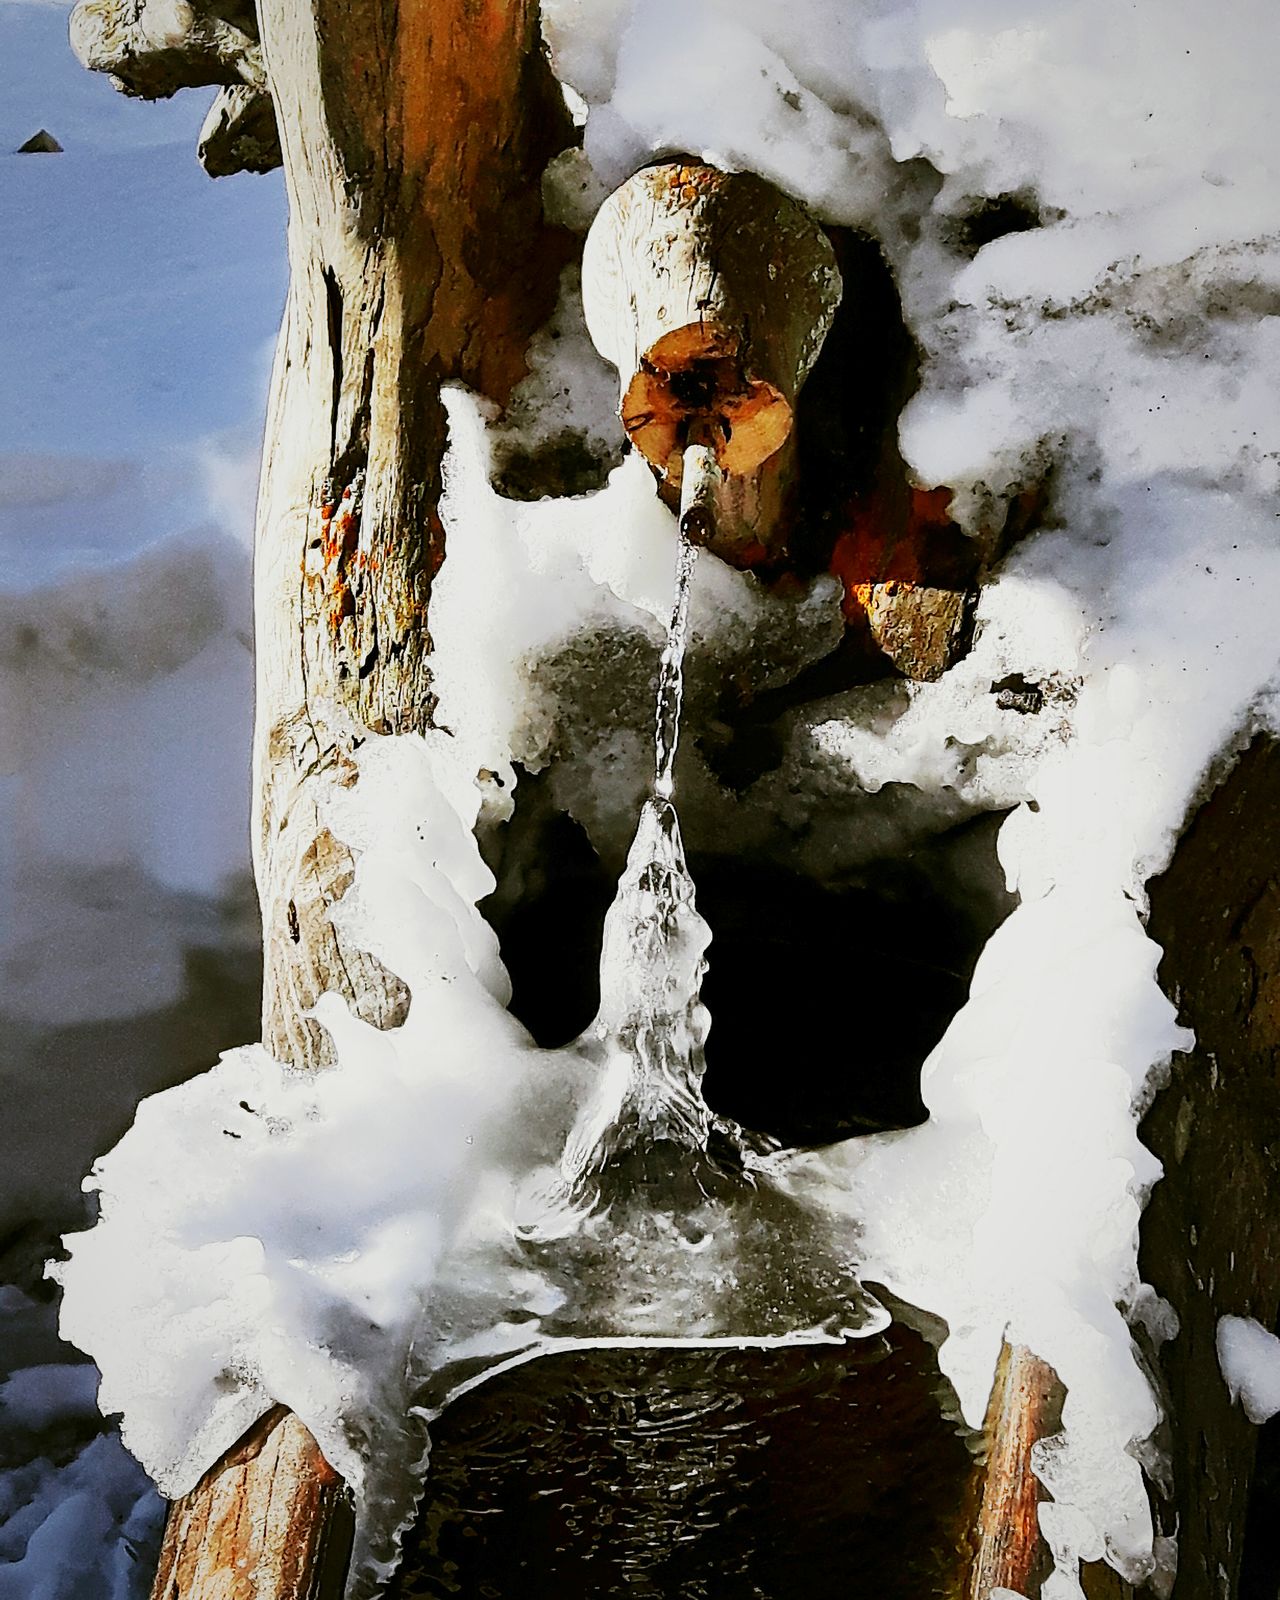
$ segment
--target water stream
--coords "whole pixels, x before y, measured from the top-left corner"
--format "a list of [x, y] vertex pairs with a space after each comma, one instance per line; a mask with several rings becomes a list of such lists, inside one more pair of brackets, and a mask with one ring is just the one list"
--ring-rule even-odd
[[698, 912], [675, 803], [675, 764], [679, 741], [690, 596], [698, 557], [692, 535], [704, 532], [717, 471], [711, 451], [692, 446], [685, 456], [672, 614], [658, 673], [653, 779], [602, 935], [599, 1014], [575, 1048], [595, 1066], [595, 1088], [570, 1131], [558, 1166], [536, 1172], [519, 1197], [517, 1231], [540, 1271], [556, 1283], [563, 1298], [559, 1310], [542, 1322], [545, 1332], [580, 1338], [631, 1337], [686, 1340], [843, 1338], [884, 1327], [888, 1315], [859, 1285], [851, 1243], [770, 1181], [767, 1142], [750, 1138], [735, 1122], [712, 1115], [703, 1096], [704, 1047], [712, 1020], [700, 997], [712, 930]]
[[[906, 1600], [950, 1596], [971, 1465], [964, 1443], [937, 1411], [943, 1385], [927, 1342], [901, 1328], [861, 1285], [850, 1228], [790, 1190], [767, 1143], [710, 1110], [701, 1090], [711, 1018], [700, 996], [712, 931], [698, 911], [676, 808], [676, 770], [691, 592], [715, 468], [708, 451], [687, 455], [671, 620], [658, 672], [653, 779], [602, 935], [599, 1013], [570, 1050], [590, 1087], [556, 1161], [533, 1172], [517, 1196], [512, 1282], [537, 1283], [536, 1314], [505, 1312], [496, 1338], [449, 1347], [448, 1317], [437, 1311], [439, 1347], [422, 1350], [424, 1415], [432, 1421], [431, 1489], [394, 1590], [398, 1600], [476, 1593], [512, 1600], [632, 1595], [660, 1600], [835, 1600], [860, 1573], [869, 1592]], [[914, 1527], [919, 1547], [903, 1553], [899, 1529]]]
[[573, 1131], [561, 1166], [567, 1183], [575, 1188], [622, 1152], [673, 1145], [697, 1152], [706, 1150], [712, 1123], [700, 1086], [705, 1068], [704, 1046], [711, 1019], [699, 996], [712, 931], [696, 909], [695, 887], [687, 865], [674, 797], [674, 768], [679, 739], [689, 598], [698, 549], [682, 531], [678, 539], [673, 610], [659, 669], [656, 703], [655, 762], [652, 790], [643, 807], [617, 895], [605, 921], [600, 968], [601, 1002], [590, 1036], [602, 1057], [602, 1090]]

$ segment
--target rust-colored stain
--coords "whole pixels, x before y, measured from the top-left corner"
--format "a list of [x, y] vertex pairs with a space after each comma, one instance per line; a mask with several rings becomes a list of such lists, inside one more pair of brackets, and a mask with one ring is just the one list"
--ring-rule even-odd
[[849, 525], [834, 544], [829, 566], [844, 588], [843, 607], [846, 620], [853, 624], [866, 619], [876, 588], [893, 595], [927, 584], [950, 588], [971, 577], [960, 569], [972, 566], [968, 543], [948, 516], [953, 490], [944, 487], [932, 489], [910, 488], [905, 496], [876, 493], [860, 498], [851, 509]]
[[331, 632], [339, 632], [345, 620], [356, 614], [356, 581], [361, 575], [378, 571], [380, 566], [377, 556], [360, 547], [361, 514], [359, 486], [354, 484], [346, 487], [337, 501], [328, 498], [320, 504], [320, 573], [309, 573], [309, 581], [319, 583], [321, 592], [320, 605]]

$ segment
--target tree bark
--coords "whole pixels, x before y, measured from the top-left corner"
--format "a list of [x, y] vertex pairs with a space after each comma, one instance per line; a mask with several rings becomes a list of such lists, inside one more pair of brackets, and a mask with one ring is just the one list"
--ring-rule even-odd
[[169, 1516], [153, 1592], [157, 1600], [177, 1600], [181, 1597], [299, 1596], [299, 1600], [331, 1600], [341, 1594], [351, 1546], [352, 1511], [338, 1475], [329, 1467], [305, 1426], [279, 1406], [262, 1419]]
[[261, 25], [289, 187], [291, 284], [274, 374], [259, 512], [255, 590], [258, 650], [255, 864], [262, 902], [265, 946], [264, 1040], [279, 1060], [313, 1067], [326, 1061], [325, 1036], [303, 1014], [326, 989], [344, 994], [368, 1021], [387, 1026], [403, 1015], [404, 991], [370, 957], [344, 945], [327, 914], [350, 880], [351, 863], [318, 821], [317, 802], [326, 785], [350, 781], [350, 749], [364, 732], [421, 731], [433, 714], [426, 601], [444, 550], [438, 506], [446, 431], [440, 385], [456, 379], [502, 402], [522, 373], [526, 340], [551, 309], [567, 241], [542, 224], [539, 179], [546, 162], [569, 138], [561, 98], [541, 53], [534, 0], [412, 0], [316, 0], [311, 10], [290, 0], [264, 0]]
[[[569, 240], [543, 225], [539, 180], [546, 161], [571, 139], [563, 102], [540, 47], [537, 0], [264, 0], [260, 10], [262, 49], [288, 186], [290, 289], [274, 370], [259, 508], [256, 554], [257, 697], [254, 854], [264, 931], [263, 1037], [269, 1051], [294, 1068], [323, 1068], [329, 1061], [327, 1038], [306, 1013], [324, 991], [338, 991], [368, 1022], [387, 1027], [403, 1017], [407, 996], [399, 980], [346, 941], [329, 916], [353, 878], [350, 854], [320, 823], [325, 790], [355, 781], [351, 753], [366, 732], [424, 731], [432, 721], [428, 593], [445, 548], [438, 507], [446, 433], [441, 384], [459, 380], [501, 403], [523, 372], [526, 340], [551, 311]], [[342, 1587], [335, 1522], [345, 1494], [300, 1421], [283, 1415], [229, 1453], [171, 1513], [155, 1600], [319, 1600]]]
[[1040, 1535], [1037, 1509], [1044, 1494], [1031, 1469], [1031, 1449], [1037, 1440], [1053, 1430], [1063, 1391], [1054, 1371], [1024, 1346], [1005, 1345], [1002, 1349], [984, 1430], [987, 1449], [977, 1530], [977, 1547], [965, 1594], [967, 1600], [989, 1600], [993, 1590], [1003, 1588], [1025, 1594], [1035, 1594], [1047, 1571], [1047, 1552]]

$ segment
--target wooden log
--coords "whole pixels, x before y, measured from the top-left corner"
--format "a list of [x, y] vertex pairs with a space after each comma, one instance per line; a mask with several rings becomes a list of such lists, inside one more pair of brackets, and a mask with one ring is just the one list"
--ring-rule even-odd
[[306, 1428], [281, 1406], [268, 1413], [168, 1519], [153, 1591], [156, 1600], [176, 1600], [187, 1595], [209, 1600], [258, 1600], [270, 1596], [297, 1596], [301, 1600], [338, 1600], [343, 1591], [353, 1525], [350, 1500], [338, 1475], [327, 1464]]
[[1052, 1369], [1024, 1346], [1003, 1345], [984, 1429], [987, 1452], [977, 1524], [976, 1549], [965, 1592], [966, 1600], [989, 1600], [993, 1590], [1003, 1588], [1031, 1596], [1036, 1593], [1048, 1567], [1047, 1550], [1039, 1534], [1038, 1507], [1044, 1494], [1031, 1469], [1031, 1446], [1054, 1428], [1062, 1400], [1062, 1387]]
[[905, 677], [933, 682], [967, 651], [983, 572], [990, 544], [964, 535], [951, 523], [947, 509], [952, 495], [949, 489], [925, 491], [910, 488], [904, 475], [890, 480], [851, 513], [849, 528], [836, 540], [830, 567], [844, 585], [844, 612], [851, 629], [865, 636], [868, 648], [881, 652]]
[[[300, 1069], [327, 1064], [327, 1038], [306, 1013], [323, 991], [341, 993], [366, 1020], [385, 1027], [404, 1015], [404, 986], [340, 934], [329, 914], [352, 880], [351, 856], [321, 823], [325, 791], [354, 781], [350, 753], [368, 731], [422, 731], [432, 720], [426, 601], [444, 552], [438, 505], [446, 437], [440, 385], [458, 379], [501, 403], [523, 372], [525, 344], [552, 309], [571, 240], [542, 222], [540, 178], [548, 160], [571, 141], [572, 128], [540, 43], [537, 0], [264, 0], [258, 17], [247, 0], [81, 0], [70, 25], [77, 55], [129, 94], [158, 99], [190, 85], [225, 86], [200, 137], [210, 171], [270, 166], [275, 123], [289, 191], [291, 287], [275, 365], [259, 509], [256, 558], [257, 724], [255, 739], [255, 866], [264, 924], [263, 1040], [278, 1059]], [[345, 1493], [300, 1420], [275, 1411], [171, 1510], [155, 1600], [319, 1600], [341, 1590]]]
[[676, 162], [648, 168], [634, 175], [604, 203], [588, 235], [583, 258], [583, 309], [595, 345], [620, 373], [620, 414], [629, 438], [658, 475], [670, 504], [678, 503], [682, 450], [688, 442], [713, 444], [724, 476], [711, 548], [742, 565], [751, 548], [776, 549], [793, 459], [795, 399], [817, 356], [840, 298], [840, 278], [830, 241], [804, 208], [752, 173], [729, 174], [709, 166]]
[[74, 53], [86, 68], [107, 74], [124, 94], [147, 99], [167, 98], [181, 88], [243, 84], [264, 91], [266, 80], [254, 8], [250, 0], [117, 0], [80, 0], [70, 16], [69, 37]]

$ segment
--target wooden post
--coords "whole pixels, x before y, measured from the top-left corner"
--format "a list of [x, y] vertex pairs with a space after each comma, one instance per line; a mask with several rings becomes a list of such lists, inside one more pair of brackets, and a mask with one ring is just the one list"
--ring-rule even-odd
[[1047, 1553], [1040, 1536], [1038, 1517], [1041, 1489], [1031, 1470], [1031, 1448], [1052, 1426], [1053, 1413], [1061, 1407], [1062, 1389], [1052, 1369], [1024, 1346], [1003, 1345], [984, 1429], [987, 1448], [977, 1529], [977, 1546], [964, 1600], [989, 1600], [993, 1590], [1004, 1588], [1023, 1594], [1035, 1594], [1045, 1571]]
[[184, 1596], [297, 1596], [301, 1600], [334, 1600], [342, 1593], [353, 1531], [352, 1510], [340, 1479], [324, 1459], [306, 1427], [279, 1406], [265, 1416], [172, 1513], [167, 1524], [153, 1591], [156, 1600], [175, 1600]]
[[752, 173], [729, 174], [705, 165], [670, 163], [637, 172], [604, 203], [589, 233], [583, 257], [583, 308], [595, 346], [619, 370], [622, 421], [630, 439], [654, 469], [668, 504], [678, 505], [683, 447], [689, 442], [713, 445], [723, 477], [716, 494], [715, 531], [708, 546], [736, 564], [752, 564], [775, 547], [794, 461], [794, 405], [840, 301], [840, 277], [831, 243], [804, 208]]
[[[248, 0], [191, 0], [176, 9], [156, 0], [81, 0], [70, 29], [79, 56], [130, 93], [155, 98], [196, 83], [228, 89], [204, 128], [216, 170], [272, 163], [263, 93], [271, 96], [289, 197], [290, 291], [275, 364], [259, 505], [255, 575], [257, 662], [254, 855], [264, 928], [263, 1039], [276, 1058], [298, 1068], [325, 1066], [328, 1038], [305, 1014], [323, 991], [338, 991], [366, 1020], [386, 1027], [404, 1015], [404, 986], [334, 928], [329, 911], [352, 880], [352, 858], [318, 821], [325, 789], [353, 782], [352, 750], [367, 732], [423, 731], [432, 721], [428, 595], [445, 546], [438, 506], [446, 435], [440, 385], [458, 379], [501, 403], [523, 372], [526, 341], [551, 311], [570, 240], [542, 222], [540, 179], [548, 159], [569, 143], [572, 129], [540, 44], [537, 0], [263, 0], [256, 17]], [[316, 1600], [340, 1587], [333, 1522], [344, 1492], [298, 1419], [278, 1415], [221, 1461], [172, 1512], [155, 1600]]]

